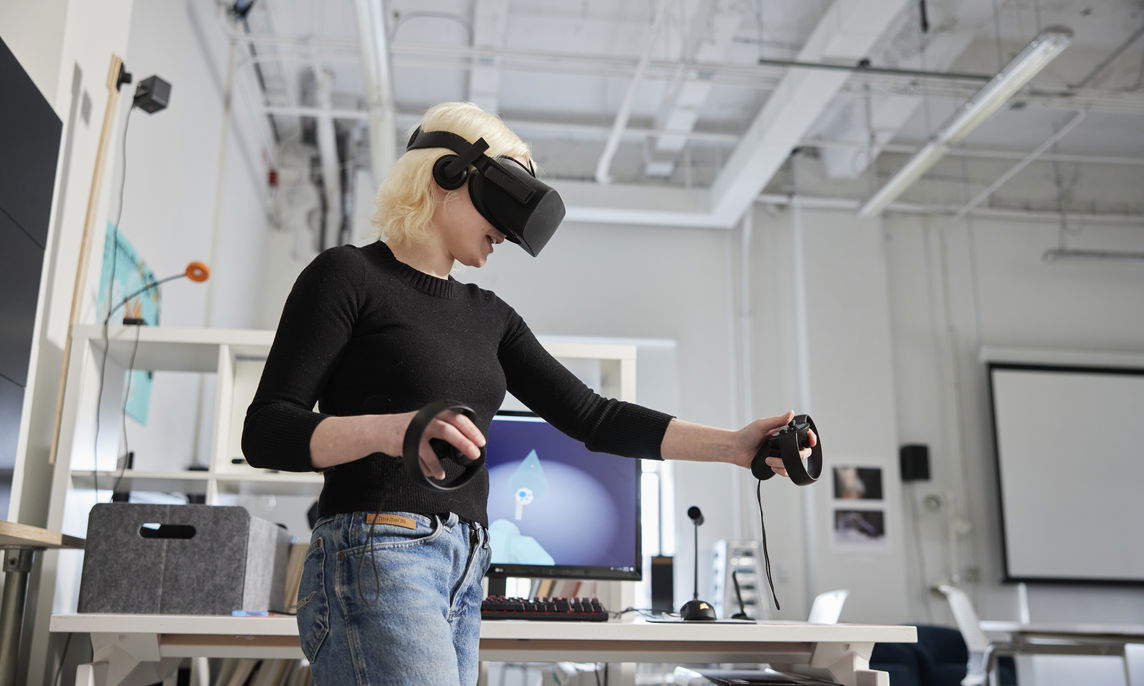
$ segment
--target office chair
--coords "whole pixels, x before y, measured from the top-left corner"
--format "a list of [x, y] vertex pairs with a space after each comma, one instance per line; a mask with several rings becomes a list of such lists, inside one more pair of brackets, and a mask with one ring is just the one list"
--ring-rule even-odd
[[962, 686], [981, 686], [988, 681], [989, 686], [997, 686], [997, 657], [1002, 654], [1013, 655], [1020, 651], [1013, 644], [991, 641], [986, 636], [980, 626], [979, 619], [968, 596], [959, 588], [943, 584], [935, 588], [947, 598], [956, 623], [968, 650], [968, 658], [965, 678], [961, 681]]
[[812, 604], [807, 622], [823, 624], [834, 624], [838, 622], [845, 601], [849, 593], [848, 589], [838, 589], [818, 594]]

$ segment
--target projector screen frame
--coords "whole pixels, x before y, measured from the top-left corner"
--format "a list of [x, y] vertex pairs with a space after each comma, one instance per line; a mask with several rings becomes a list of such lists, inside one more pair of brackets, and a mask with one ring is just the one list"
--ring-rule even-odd
[[997, 496], [997, 512], [1000, 531], [1002, 566], [1002, 583], [1019, 583], [1053, 585], [1144, 587], [1144, 575], [1140, 578], [1091, 578], [1060, 576], [1033, 576], [1026, 574], [1010, 574], [1009, 533], [1006, 527], [1005, 507], [997, 413], [997, 404], [994, 372], [1001, 370], [1030, 371], [1118, 376], [1135, 376], [1144, 377], [1144, 366], [1135, 366], [1067, 363], [1057, 364], [1046, 362], [1020, 362], [985, 358], [984, 362], [986, 369], [986, 381], [989, 398], [989, 418], [993, 450], [993, 462]]

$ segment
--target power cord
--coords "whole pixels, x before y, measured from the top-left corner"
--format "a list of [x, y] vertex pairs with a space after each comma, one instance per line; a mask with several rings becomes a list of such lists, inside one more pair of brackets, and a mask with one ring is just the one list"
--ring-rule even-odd
[[130, 452], [127, 428], [127, 408], [130, 397], [131, 387], [131, 381], [134, 371], [134, 365], [139, 346], [141, 325], [137, 324], [135, 337], [127, 372], [127, 380], [124, 395], [121, 416], [124, 447], [124, 456], [119, 473], [112, 487], [112, 497], [117, 492], [126, 471], [132, 452]]
[[64, 665], [66, 661], [66, 657], [70, 643], [74, 634], [72, 633], [68, 633], [60, 656], [60, 661], [51, 684], [58, 686], [62, 673]]
[[110, 254], [111, 268], [108, 281], [107, 298], [108, 317], [104, 321], [102, 332], [103, 349], [98, 382], [93, 450], [93, 486], [98, 498], [99, 485], [98, 470], [100, 419], [104, 381], [109, 350], [109, 339], [108, 328], [112, 305], [118, 253], [118, 243], [119, 225], [122, 217], [124, 193], [127, 169], [127, 143], [130, 120], [135, 107], [130, 107], [126, 116], [121, 141], [121, 150], [122, 168], [116, 217], [110, 238], [110, 247], [105, 246], [104, 253]]
[[622, 610], [609, 612], [609, 616], [613, 619], [618, 619], [625, 614], [633, 612], [639, 613], [641, 617], [656, 618], [667, 616], [677, 616], [678, 613], [664, 612], [651, 608], [641, 608], [629, 607]]

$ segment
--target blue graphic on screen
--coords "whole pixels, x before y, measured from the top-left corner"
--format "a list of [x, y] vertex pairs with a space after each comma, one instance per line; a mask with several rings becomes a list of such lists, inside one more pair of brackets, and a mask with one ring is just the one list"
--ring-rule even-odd
[[487, 453], [490, 487], [488, 509], [493, 564], [588, 567], [602, 567], [614, 569], [639, 569], [639, 552], [637, 548], [639, 522], [637, 465], [629, 458], [594, 452], [535, 416], [496, 415], [488, 432]]

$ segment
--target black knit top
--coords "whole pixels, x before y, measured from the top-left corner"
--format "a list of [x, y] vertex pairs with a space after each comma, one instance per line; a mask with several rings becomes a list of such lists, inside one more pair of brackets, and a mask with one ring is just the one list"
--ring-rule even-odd
[[[518, 314], [494, 294], [477, 286], [431, 276], [400, 262], [382, 241], [362, 248], [347, 245], [322, 252], [299, 276], [287, 300], [255, 397], [247, 412], [242, 438], [243, 453], [252, 466], [289, 471], [313, 471], [309, 446], [313, 430], [325, 417], [409, 412], [441, 399], [461, 401], [476, 410], [478, 428], [485, 433], [507, 390], [557, 428], [596, 451], [631, 457], [661, 459], [660, 447], [670, 416], [647, 408], [597, 395], [552, 357], [538, 341]], [[454, 512], [466, 519], [487, 525], [488, 478], [484, 470], [464, 487], [453, 492], [433, 492], [411, 483], [398, 458], [378, 452], [326, 470], [318, 513], [406, 511], [427, 514]]]

